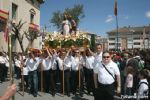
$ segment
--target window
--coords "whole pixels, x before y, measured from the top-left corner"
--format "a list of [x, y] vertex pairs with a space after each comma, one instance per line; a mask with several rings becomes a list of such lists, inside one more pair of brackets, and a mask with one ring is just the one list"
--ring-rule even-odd
[[35, 15], [36, 14], [34, 9], [31, 9], [30, 12], [30, 23], [34, 23], [34, 19]]
[[115, 45], [115, 43], [109, 43], [109, 45]]
[[140, 42], [134, 42], [134, 45], [140, 45]]
[[140, 40], [140, 37], [135, 37], [134, 40]]
[[115, 40], [115, 38], [109, 38], [109, 40]]
[[16, 20], [17, 18], [17, 10], [18, 6], [17, 5], [13, 3], [12, 6], [12, 19]]
[[31, 13], [30, 16], [30, 23], [34, 23], [34, 14]]

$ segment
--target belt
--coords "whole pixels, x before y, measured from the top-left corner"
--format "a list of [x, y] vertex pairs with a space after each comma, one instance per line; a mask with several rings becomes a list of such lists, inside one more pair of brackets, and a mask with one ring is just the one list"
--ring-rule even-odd
[[105, 87], [114, 85], [114, 83], [110, 84], [106, 84], [98, 83], [99, 86], [104, 86]]

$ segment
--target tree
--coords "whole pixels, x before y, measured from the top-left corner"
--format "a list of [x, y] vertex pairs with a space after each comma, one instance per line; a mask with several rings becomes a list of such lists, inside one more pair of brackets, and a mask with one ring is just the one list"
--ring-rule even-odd
[[11, 22], [12, 26], [12, 30], [14, 34], [12, 36], [14, 40], [17, 39], [20, 45], [22, 52], [24, 53], [23, 43], [23, 39], [24, 35], [23, 33], [22, 35], [20, 31], [23, 26], [26, 22], [22, 22], [22, 20], [20, 20], [18, 24], [16, 23]]
[[41, 35], [40, 31], [38, 30], [30, 30], [27, 32], [28, 31], [24, 31], [24, 33], [29, 42], [29, 43], [25, 51], [26, 53], [30, 47], [32, 47], [34, 40], [38, 38], [36, 37], [40, 37]]
[[74, 7], [72, 8], [66, 8], [64, 12], [59, 11], [59, 10], [53, 13], [53, 16], [51, 20], [50, 21], [53, 25], [57, 27], [58, 30], [60, 30], [62, 26], [61, 24], [63, 20], [63, 17], [64, 13], [68, 13], [67, 14], [72, 16], [72, 17], [75, 21], [77, 25], [78, 26], [81, 21], [81, 19], [85, 17], [83, 9], [83, 5], [77, 4], [79, 5], [74, 5]]
[[95, 38], [95, 34], [92, 34], [91, 37], [91, 41], [90, 48], [94, 53], [96, 48]]

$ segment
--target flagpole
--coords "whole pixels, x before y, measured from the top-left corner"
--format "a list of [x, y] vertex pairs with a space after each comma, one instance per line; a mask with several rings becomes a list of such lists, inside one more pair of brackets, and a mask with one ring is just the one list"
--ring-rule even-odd
[[116, 26], [117, 32], [116, 36], [117, 40], [117, 46], [116, 44], [117, 48], [117, 51], [119, 51], [119, 45], [118, 41], [119, 43], [118, 38], [118, 34], [119, 36], [118, 29], [118, 11], [117, 0], [115, 0], [114, 13], [114, 14], [116, 17]]
[[118, 35], [119, 35], [118, 30], [118, 16], [116, 14], [116, 23], [117, 35], [116, 34], [117, 40], [117, 51], [119, 51], [119, 44], [118, 41], [119, 43], [118, 38], [119, 38]]

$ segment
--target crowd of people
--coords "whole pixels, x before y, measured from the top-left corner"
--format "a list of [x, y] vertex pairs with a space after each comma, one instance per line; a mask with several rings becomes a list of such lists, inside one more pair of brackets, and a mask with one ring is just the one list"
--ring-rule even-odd
[[[38, 50], [38, 51], [33, 49], [29, 50], [28, 54], [24, 55], [22, 53], [14, 54], [13, 57], [13, 62], [15, 77], [18, 79], [25, 78], [23, 83], [26, 89], [31, 94], [36, 98], [39, 91], [43, 89], [43, 92], [50, 93], [53, 97], [58, 92], [68, 96], [69, 98], [70, 94], [74, 95], [78, 93], [82, 97], [86, 93], [94, 96], [95, 100], [99, 100], [100, 97], [103, 100], [114, 100], [115, 93], [118, 94], [130, 96], [136, 95], [137, 99], [141, 100], [141, 99], [148, 100], [149, 90], [149, 85], [150, 77], [149, 79], [150, 57], [150, 51], [142, 51], [136, 50], [131, 53], [124, 51], [120, 52], [104, 51], [101, 44], [97, 44], [96, 48], [98, 48], [96, 52], [91, 51], [89, 47], [84, 50], [79, 49], [81, 48], [58, 49], [54, 49], [46, 47], [46, 48], [42, 50]], [[0, 51], [0, 82], [4, 82], [6, 80], [8, 72], [7, 70], [9, 66], [7, 64], [9, 59], [6, 53]]]

